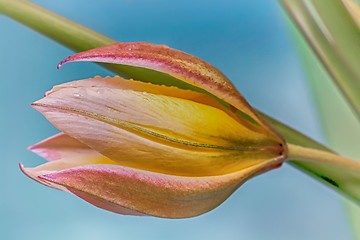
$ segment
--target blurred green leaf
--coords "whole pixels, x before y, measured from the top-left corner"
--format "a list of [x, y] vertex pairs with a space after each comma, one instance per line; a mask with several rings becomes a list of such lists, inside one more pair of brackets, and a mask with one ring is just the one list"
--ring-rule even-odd
[[303, 33], [308, 42], [324, 65], [353, 108], [356, 115], [360, 119], [360, 51], [360, 32], [358, 27], [342, 1], [338, 0], [334, 1], [324, 0], [282, 0], [286, 9]]
[[360, 7], [357, 3], [352, 0], [342, 0], [348, 11], [358, 26], [359, 28], [360, 26]]
[[[360, 142], [360, 125], [351, 108], [340, 94], [337, 87], [331, 79], [327, 71], [329, 67], [324, 68], [306, 41], [298, 30], [292, 25], [291, 27], [292, 33], [302, 59], [311, 86], [314, 93], [313, 95], [316, 101], [321, 122], [327, 141], [331, 148], [341, 153], [356, 159], [360, 159], [360, 153], [357, 148]], [[353, 228], [354, 238], [360, 240], [360, 228], [358, 227], [360, 222], [360, 209], [352, 202], [346, 201], [348, 211]], [[312, 7], [320, 8], [323, 13], [330, 9], [328, 13], [332, 16], [334, 21], [341, 15], [344, 8], [339, 8], [339, 14], [329, 5], [335, 4], [341, 4], [341, 1], [331, 1], [331, 4], [327, 1], [308, 1], [306, 8], [311, 9], [310, 4], [317, 5]], [[353, 17], [358, 14], [358, 6], [354, 2], [342, 0], [346, 5], [350, 13]], [[292, 7], [304, 6], [304, 1], [297, 1], [296, 4], [292, 1], [283, 1]], [[311, 14], [315, 14], [313, 11], [305, 15], [297, 15], [304, 22], [310, 22], [310, 20], [306, 20]], [[348, 37], [348, 41], [353, 41], [352, 45], [359, 43], [358, 36]], [[337, 46], [341, 43], [337, 43], [328, 47], [337, 47], [333, 51], [339, 54]], [[356, 31], [354, 25], [347, 17], [352, 30]], [[324, 26], [325, 29], [335, 27], [333, 26]], [[357, 78], [352, 81], [359, 81], [360, 79]], [[307, 12], [298, 11], [298, 14]], [[353, 90], [360, 91], [359, 87]], [[314, 16], [310, 16], [312, 19], [317, 18]], [[355, 67], [354, 61], [351, 67]], [[341, 32], [340, 34], [346, 34], [346, 32]], [[341, 36], [341, 38], [346, 38], [346, 36]], [[360, 59], [360, 54], [356, 56]], [[351, 12], [355, 10], [357, 13]]]

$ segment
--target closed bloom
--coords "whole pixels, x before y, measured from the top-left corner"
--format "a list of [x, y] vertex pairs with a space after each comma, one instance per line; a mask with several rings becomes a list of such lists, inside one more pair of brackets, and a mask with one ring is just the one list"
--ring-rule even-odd
[[[225, 76], [206, 62], [185, 53], [163, 46], [144, 43], [117, 43], [112, 45], [90, 50], [68, 57], [60, 65], [73, 61], [89, 61], [115, 63], [129, 71], [128, 75], [141, 80], [127, 80], [117, 76], [103, 78], [99, 77], [71, 82], [56, 86], [42, 99], [33, 103], [33, 107], [43, 115], [62, 132], [28, 148], [49, 161], [35, 168], [21, 168], [27, 176], [45, 185], [72, 193], [98, 207], [117, 213], [135, 215], [149, 215], [161, 217], [178, 218], [195, 216], [206, 212], [216, 207], [249, 178], [279, 166], [285, 160], [287, 153], [286, 145], [282, 138], [258, 116]], [[161, 78], [181, 82], [176, 87], [165, 81], [159, 84]]]

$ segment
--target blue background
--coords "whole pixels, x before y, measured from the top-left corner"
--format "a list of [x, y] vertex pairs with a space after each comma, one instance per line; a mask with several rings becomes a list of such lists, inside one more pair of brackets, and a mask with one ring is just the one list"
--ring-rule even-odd
[[[99, 75], [106, 76], [110, 73], [91, 63], [70, 64], [60, 70], [56, 70], [57, 63], [73, 52], [4, 16], [0, 16], [0, 76], [1, 80], [0, 109], [0, 143], [2, 155], [0, 181], [0, 239], [69, 239], [278, 239], [351, 239], [341, 196], [293, 168], [286, 166], [253, 179], [244, 185], [223, 204], [209, 213], [192, 219], [172, 220], [149, 217], [132, 217], [118, 215], [98, 209], [67, 193], [47, 188], [25, 177], [18, 168], [19, 161], [30, 167], [44, 162], [25, 148], [57, 132], [41, 115], [30, 107], [31, 103], [39, 98], [54, 85], [68, 81]], [[165, 44], [200, 57], [216, 66], [228, 76], [253, 106], [321, 141], [321, 133], [313, 102], [295, 46], [289, 33], [285, 15], [277, 1], [262, 0], [192, 1], [141, 0], [103, 1], [70, 0], [54, 1], [37, 0], [36, 3], [120, 41], [146, 41]]]

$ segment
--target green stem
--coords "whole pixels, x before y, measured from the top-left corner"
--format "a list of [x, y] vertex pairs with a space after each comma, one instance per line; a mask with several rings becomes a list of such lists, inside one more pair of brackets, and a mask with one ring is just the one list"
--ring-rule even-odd
[[0, 0], [0, 12], [33, 29], [67, 47], [75, 51], [82, 51], [97, 47], [114, 43], [116, 41], [63, 17], [26, 0]]
[[352, 171], [356, 171], [360, 174], [360, 162], [345, 157], [337, 154], [325, 151], [304, 147], [297, 145], [292, 144], [288, 144], [289, 155], [288, 156], [289, 160], [294, 159], [302, 161], [318, 163], [326, 165], [332, 165], [333, 167], [340, 168], [348, 169]]
[[317, 177], [331, 186], [336, 190], [347, 194], [347, 196], [353, 199], [358, 203], [360, 202], [360, 162], [341, 156], [331, 152], [290, 144], [288, 144], [289, 152], [289, 163], [293, 164], [297, 167]]

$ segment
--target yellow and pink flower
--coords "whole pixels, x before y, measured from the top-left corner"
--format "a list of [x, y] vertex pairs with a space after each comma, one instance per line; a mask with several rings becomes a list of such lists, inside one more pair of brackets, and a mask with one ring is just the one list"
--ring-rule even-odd
[[[60, 63], [59, 67], [64, 63], [78, 61], [89, 61], [111, 63], [136, 71], [148, 81], [127, 80], [120, 77], [98, 77], [66, 83], [56, 86], [42, 99], [32, 105], [62, 132], [29, 148], [49, 162], [34, 168], [21, 167], [26, 175], [45, 185], [72, 193], [98, 207], [121, 214], [144, 215], [173, 218], [191, 217], [204, 213], [216, 207], [249, 178], [279, 166], [286, 159], [287, 153], [286, 142], [266, 122], [261, 119], [226, 77], [218, 70], [209, 64], [195, 57], [169, 47], [145, 43], [118, 43], [90, 50], [70, 56]], [[181, 87], [154, 84], [161, 75], [182, 81]]]

